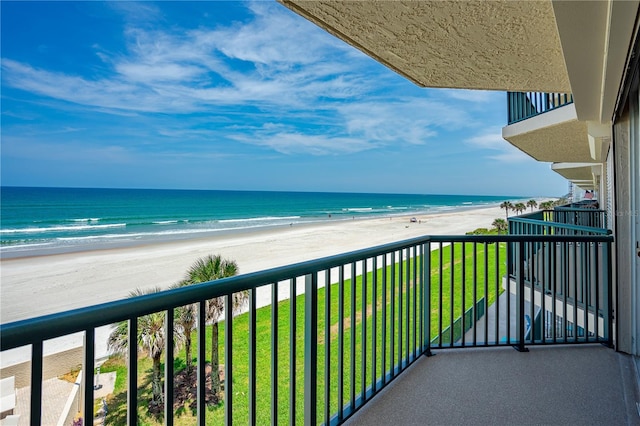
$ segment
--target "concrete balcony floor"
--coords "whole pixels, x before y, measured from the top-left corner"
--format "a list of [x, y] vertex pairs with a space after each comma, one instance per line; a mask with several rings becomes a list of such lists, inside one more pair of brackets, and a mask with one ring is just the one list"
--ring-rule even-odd
[[421, 358], [345, 423], [351, 426], [362, 425], [514, 425], [537, 424], [578, 425], [640, 425], [640, 418], [637, 404], [640, 400], [636, 362], [633, 357], [619, 353], [600, 345], [560, 346], [530, 347], [529, 352], [521, 353], [511, 348], [457, 349], [434, 351], [435, 356]]

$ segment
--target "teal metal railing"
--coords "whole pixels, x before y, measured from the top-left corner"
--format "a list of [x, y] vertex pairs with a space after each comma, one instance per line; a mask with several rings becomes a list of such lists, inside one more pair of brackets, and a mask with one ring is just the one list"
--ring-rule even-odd
[[573, 103], [573, 98], [571, 94], [557, 93], [522, 92], [507, 92], [508, 118], [508, 125], [512, 124], [544, 113], [569, 104]]
[[[41, 425], [43, 390], [43, 345], [46, 340], [78, 332], [84, 332], [84, 377], [92, 377], [95, 365], [95, 331], [98, 327], [127, 321], [130, 346], [126, 361], [128, 396], [114, 399], [126, 402], [126, 423], [136, 424], [145, 393], [138, 390], [147, 382], [138, 378], [146, 373], [138, 363], [137, 333], [145, 315], [157, 312], [165, 313], [165, 339], [163, 393], [165, 403], [164, 424], [173, 425], [175, 343], [179, 344], [174, 328], [174, 309], [195, 304], [197, 315], [197, 385], [193, 399], [197, 407], [196, 424], [263, 424], [268, 423], [341, 424], [417, 359], [438, 349], [512, 345], [523, 351], [526, 345], [552, 344], [611, 343], [611, 235], [539, 235], [513, 236], [427, 236], [278, 268], [1, 325], [0, 346], [3, 351], [28, 345], [32, 347], [30, 413], [30, 425]], [[220, 407], [206, 409], [205, 303], [212, 298], [224, 299], [222, 352], [224, 360], [224, 402]], [[84, 425], [93, 423], [94, 382], [86, 379], [82, 385]], [[247, 291], [249, 296], [245, 312], [235, 317], [231, 310], [234, 294]], [[526, 280], [531, 268], [541, 271], [542, 286]]]
[[589, 205], [593, 206], [593, 203], [587, 203], [582, 206], [576, 205], [555, 207], [553, 212], [552, 219], [554, 222], [595, 228], [607, 229], [608, 225], [606, 211], [592, 207], [586, 207]]
[[521, 215], [508, 218], [509, 228], [509, 234], [514, 235], [605, 235], [611, 233], [607, 228], [607, 220], [606, 211], [593, 208], [585, 208], [569, 206], [561, 206], [553, 208], [555, 210], [541, 210]]
[[[596, 244], [591, 247], [576, 243], [549, 249], [537, 243], [524, 248], [524, 270], [518, 272], [515, 254], [511, 253], [509, 270], [512, 277], [520, 275], [528, 285], [544, 294], [556, 294], [557, 290], [552, 286], [559, 278], [568, 284], [558, 293], [569, 306], [573, 306], [575, 316], [580, 309], [588, 310], [589, 300], [602, 296], [592, 294], [583, 283], [590, 280], [595, 270], [610, 256], [608, 247]], [[508, 219], [510, 235], [610, 235], [611, 231], [606, 228], [606, 211], [572, 205], [556, 207], [552, 210], [542, 210], [514, 217]], [[588, 327], [577, 323], [575, 318], [567, 320], [568, 315], [562, 315], [554, 330], [549, 324], [545, 331], [547, 337], [562, 334], [562, 329], [568, 335], [589, 333]], [[543, 310], [535, 314], [531, 312], [531, 321], [541, 321], [540, 315], [547, 315], [548, 324], [556, 316]], [[548, 268], [552, 264], [552, 271]], [[567, 326], [568, 322], [573, 325]]]

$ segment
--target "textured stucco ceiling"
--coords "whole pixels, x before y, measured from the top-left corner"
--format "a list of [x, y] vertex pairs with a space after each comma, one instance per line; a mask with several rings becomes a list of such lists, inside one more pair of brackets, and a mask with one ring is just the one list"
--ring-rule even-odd
[[587, 124], [574, 119], [556, 125], [540, 128], [534, 131], [519, 134], [511, 136], [505, 136], [506, 140], [538, 161], [549, 162], [595, 162], [590, 153], [587, 134]]
[[571, 92], [552, 7], [550, 0], [526, 1], [391, 1], [387, 0], [349, 1], [279, 0], [284, 5], [421, 86], [512, 91]]
[[593, 176], [592, 167], [588, 166], [583, 167], [569, 168], [564, 168], [552, 169], [554, 171], [562, 176], [568, 180], [573, 181], [593, 181], [594, 177]]

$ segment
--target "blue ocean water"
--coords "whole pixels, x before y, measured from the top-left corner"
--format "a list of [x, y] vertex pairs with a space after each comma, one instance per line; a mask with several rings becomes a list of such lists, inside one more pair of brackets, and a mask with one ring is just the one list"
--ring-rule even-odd
[[409, 215], [494, 205], [503, 201], [523, 197], [341, 193], [240, 191], [56, 188], [2, 187], [0, 191], [1, 201], [0, 232], [0, 256], [5, 258], [116, 247], [213, 235], [250, 229], [316, 222], [380, 216]]

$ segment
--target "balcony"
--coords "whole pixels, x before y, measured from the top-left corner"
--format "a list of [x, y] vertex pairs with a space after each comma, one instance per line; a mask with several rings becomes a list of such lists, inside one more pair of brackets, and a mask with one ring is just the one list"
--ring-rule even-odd
[[557, 163], [596, 163], [601, 153], [591, 149], [589, 143], [589, 126], [587, 122], [579, 121], [571, 94], [557, 93], [523, 92], [508, 92], [507, 99], [508, 125], [502, 129], [502, 137], [513, 145], [538, 161]]
[[607, 228], [607, 220], [606, 211], [600, 209], [592, 208], [594, 205], [593, 201], [587, 200], [583, 202], [556, 207], [552, 210], [542, 210], [509, 218], [509, 233], [513, 235], [524, 235], [528, 234], [541, 235], [607, 235], [611, 233]]
[[[611, 265], [612, 236], [599, 233], [590, 234], [544, 232], [527, 235], [487, 236], [428, 236], [336, 256], [23, 321], [2, 325], [1, 351], [31, 345], [29, 409], [19, 414], [31, 424], [43, 424], [43, 410], [51, 396], [43, 388], [43, 341], [77, 332], [84, 332], [83, 372], [95, 372], [96, 328], [111, 324], [124, 325], [128, 334], [128, 354], [123, 361], [127, 387], [109, 404], [107, 424], [134, 424], [147, 418], [150, 363], [139, 356], [137, 337], [149, 314], [163, 315], [162, 398], [164, 409], [154, 420], [170, 425], [185, 415], [196, 424], [231, 424], [302, 423], [306, 424], [379, 423], [389, 418], [411, 418], [422, 425], [424, 406], [431, 407], [434, 423], [456, 422], [451, 413], [511, 412], [505, 420], [531, 421], [531, 412], [550, 402], [567, 417], [580, 410], [571, 399], [578, 394], [587, 413], [614, 398], [608, 409], [617, 410], [622, 405], [621, 389], [633, 389], [610, 371], [627, 365], [628, 359], [607, 348], [613, 344]], [[195, 381], [190, 408], [178, 408], [176, 373], [185, 366], [183, 355], [175, 350], [178, 345], [175, 309], [189, 304], [196, 307]], [[222, 388], [222, 404], [206, 408], [209, 387], [207, 373], [211, 327], [205, 320], [206, 300], [221, 298], [224, 308], [219, 320]], [[78, 411], [84, 416], [84, 424], [92, 424], [96, 412], [94, 380], [83, 380]], [[421, 405], [405, 405], [434, 388], [442, 389], [437, 410], [423, 399]], [[242, 313], [233, 313], [233, 298], [242, 291], [249, 296]], [[487, 401], [481, 386], [498, 386], [490, 393], [505, 399]], [[257, 307], [257, 294], [269, 295], [270, 305]], [[569, 387], [573, 391], [548, 393], [549, 385], [560, 390]], [[480, 393], [458, 390], [461, 383]], [[378, 418], [376, 407], [386, 413]]]
[[508, 114], [507, 121], [509, 125], [516, 123], [573, 103], [573, 95], [564, 93], [514, 92], [507, 92], [507, 98]]

